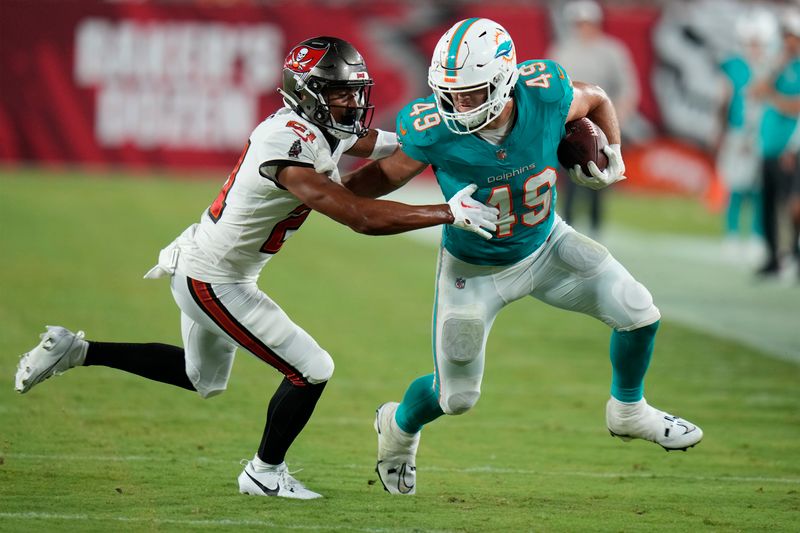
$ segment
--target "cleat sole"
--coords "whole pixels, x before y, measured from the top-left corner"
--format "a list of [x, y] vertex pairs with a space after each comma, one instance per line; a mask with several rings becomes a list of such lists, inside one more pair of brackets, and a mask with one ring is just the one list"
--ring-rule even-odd
[[[675, 451], [681, 451], [686, 452], [690, 448], [694, 447], [702, 441], [698, 441], [683, 448], [669, 448], [662, 445], [658, 443], [666, 452]], [[616, 434], [609, 429], [609, 434], [613, 437], [619, 438], [625, 442], [629, 442], [635, 438], [633, 437], [620, 435]]]

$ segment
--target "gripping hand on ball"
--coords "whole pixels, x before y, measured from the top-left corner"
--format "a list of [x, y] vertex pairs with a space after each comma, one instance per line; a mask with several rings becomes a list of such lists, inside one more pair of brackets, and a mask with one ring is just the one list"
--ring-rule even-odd
[[607, 168], [601, 171], [593, 161], [589, 161], [587, 165], [590, 172], [589, 177], [584, 173], [579, 164], [568, 170], [571, 179], [576, 183], [594, 190], [598, 190], [606, 187], [616, 182], [626, 179], [625, 172], [625, 165], [621, 153], [621, 146], [618, 144], [612, 144], [604, 147], [603, 150], [608, 158], [608, 164]]
[[488, 206], [476, 200], [471, 196], [478, 188], [476, 184], [471, 184], [456, 193], [448, 202], [449, 206], [454, 218], [452, 225], [459, 228], [476, 233], [485, 239], [491, 239], [492, 235], [488, 230], [495, 231], [499, 210], [493, 207]]

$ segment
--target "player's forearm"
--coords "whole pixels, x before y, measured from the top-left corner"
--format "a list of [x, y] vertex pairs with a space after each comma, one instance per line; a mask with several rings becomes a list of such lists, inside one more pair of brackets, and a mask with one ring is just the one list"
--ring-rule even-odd
[[359, 211], [356, 216], [351, 218], [345, 223], [356, 232], [368, 235], [390, 235], [423, 228], [452, 223], [454, 219], [452, 212], [447, 204], [415, 206], [389, 201], [378, 201], [372, 203], [366, 208]]
[[602, 130], [606, 134], [609, 144], [621, 144], [621, 136], [618, 118], [614, 107], [610, 99], [606, 97], [600, 101], [597, 106], [590, 110], [587, 115], [589, 119], [596, 123]]
[[381, 168], [381, 160], [371, 162], [342, 177], [342, 184], [355, 194], [362, 197], [375, 198], [389, 193], [400, 187], [402, 183], [398, 184], [391, 182]]
[[574, 85], [574, 99], [567, 120], [574, 120], [586, 116], [601, 128], [605, 134], [610, 144], [620, 144], [621, 137], [618, 118], [612, 102], [605, 91], [597, 85], [576, 81]]

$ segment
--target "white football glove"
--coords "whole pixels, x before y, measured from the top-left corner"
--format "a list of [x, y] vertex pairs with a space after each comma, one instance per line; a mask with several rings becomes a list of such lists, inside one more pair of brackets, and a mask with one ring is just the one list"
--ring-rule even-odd
[[594, 190], [598, 190], [608, 186], [616, 182], [626, 179], [625, 172], [625, 165], [622, 158], [620, 144], [614, 144], [603, 147], [603, 150], [608, 158], [608, 165], [605, 170], [600, 171], [596, 164], [592, 161], [587, 164], [591, 175], [587, 176], [582, 170], [579, 164], [568, 170], [571, 180], [580, 185]]
[[488, 206], [476, 200], [471, 196], [479, 187], [475, 184], [471, 184], [459, 191], [447, 202], [454, 217], [453, 226], [476, 233], [480, 236], [487, 240], [492, 238], [492, 234], [485, 230], [495, 231], [499, 210], [493, 207]]

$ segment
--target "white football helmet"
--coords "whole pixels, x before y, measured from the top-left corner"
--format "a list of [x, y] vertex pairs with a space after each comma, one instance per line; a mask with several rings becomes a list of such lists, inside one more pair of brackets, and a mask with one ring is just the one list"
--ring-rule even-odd
[[[440, 113], [448, 129], [457, 134], [471, 134], [483, 128], [498, 116], [512, 96], [513, 88], [518, 78], [515, 45], [505, 29], [494, 21], [483, 18], [470, 18], [457, 23], [446, 32], [436, 45], [429, 70], [428, 83], [434, 93]], [[476, 91], [481, 89], [486, 90], [486, 101], [474, 108], [461, 112], [455, 108], [454, 94]]]

